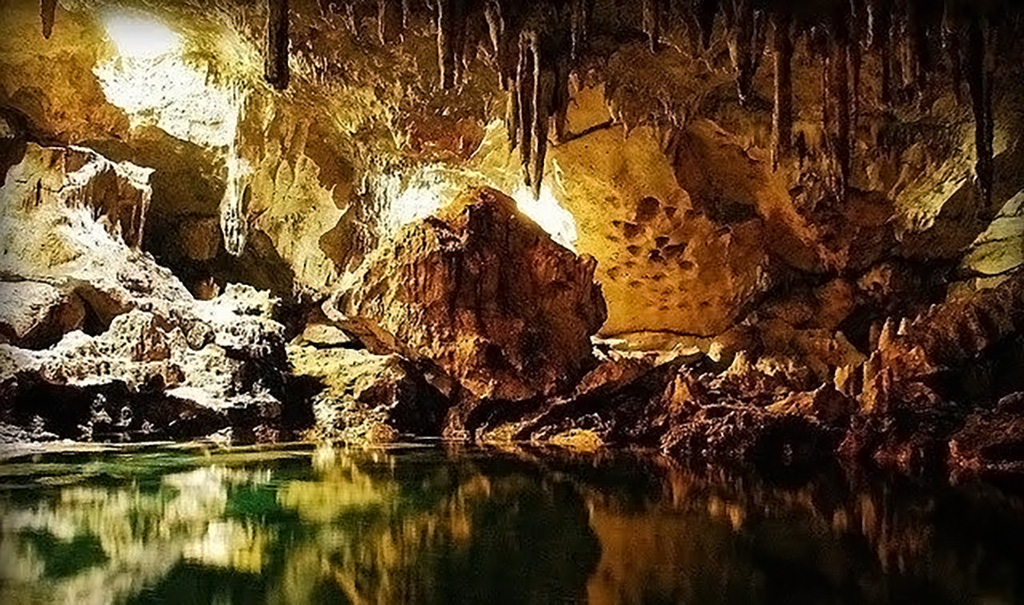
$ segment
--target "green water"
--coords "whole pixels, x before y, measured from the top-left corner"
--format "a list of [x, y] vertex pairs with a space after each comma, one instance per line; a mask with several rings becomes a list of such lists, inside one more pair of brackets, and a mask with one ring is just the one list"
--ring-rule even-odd
[[635, 455], [572, 456], [548, 452], [451, 449], [435, 445], [414, 445], [375, 450], [291, 448], [222, 450], [196, 446], [66, 451], [9, 456], [0, 463], [0, 603], [544, 603], [1011, 603], [1024, 601], [1024, 507], [1019, 500], [984, 487], [928, 489], [907, 484], [878, 484], [841, 477], [778, 481], [689, 472], [658, 458]]

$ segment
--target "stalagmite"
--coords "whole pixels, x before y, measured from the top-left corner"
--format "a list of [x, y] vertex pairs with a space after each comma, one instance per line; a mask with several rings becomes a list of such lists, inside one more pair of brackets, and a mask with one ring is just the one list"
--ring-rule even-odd
[[288, 0], [268, 0], [268, 9], [266, 43], [265, 60], [265, 78], [276, 90], [283, 90], [288, 87], [290, 78], [288, 61], [289, 57], [289, 7]]
[[993, 176], [993, 129], [992, 106], [992, 75], [987, 57], [988, 50], [988, 26], [984, 17], [976, 17], [969, 23], [967, 51], [968, 79], [975, 125], [975, 136], [976, 158], [975, 171], [979, 191], [986, 206], [991, 200]]
[[57, 2], [57, 0], [41, 0], [40, 13], [42, 24], [42, 33], [45, 39], [49, 39], [52, 34], [55, 17], [55, 13]]
[[774, 82], [774, 96], [772, 157], [773, 169], [777, 169], [781, 157], [788, 153], [791, 144], [792, 128], [792, 73], [791, 64], [793, 48], [790, 27], [791, 20], [788, 13], [778, 13], [773, 28], [772, 47], [775, 77]]

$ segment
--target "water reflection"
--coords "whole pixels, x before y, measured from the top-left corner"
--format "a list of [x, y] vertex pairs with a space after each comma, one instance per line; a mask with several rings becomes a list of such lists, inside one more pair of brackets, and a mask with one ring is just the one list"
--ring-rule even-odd
[[10, 459], [0, 464], [0, 603], [72, 602], [259, 602], [448, 603], [452, 602], [731, 603], [767, 602], [808, 603], [1012, 603], [1024, 600], [1024, 508], [1019, 500], [982, 488], [927, 490], [908, 485], [873, 485], [826, 477], [782, 486], [765, 481], [686, 471], [659, 459], [631, 456], [570, 457], [566, 455], [411, 447], [382, 450], [291, 449], [206, 451], [199, 447], [54, 453]]

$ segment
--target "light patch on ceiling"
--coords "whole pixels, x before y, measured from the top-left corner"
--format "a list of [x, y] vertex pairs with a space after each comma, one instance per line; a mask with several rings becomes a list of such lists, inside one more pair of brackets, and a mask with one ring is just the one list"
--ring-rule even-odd
[[549, 234], [554, 241], [567, 248], [574, 251], [577, 238], [577, 232], [575, 220], [571, 213], [560, 205], [550, 185], [545, 181], [542, 185], [539, 197], [535, 198], [531, 189], [525, 185], [520, 186], [512, 195], [515, 200], [520, 211], [529, 217]]
[[235, 91], [210, 85], [207, 71], [185, 63], [183, 38], [164, 24], [148, 16], [134, 13], [108, 13], [103, 18], [106, 31], [116, 51], [115, 56], [93, 68], [108, 101], [127, 112], [133, 128], [155, 126], [177, 138], [205, 146], [222, 147], [230, 145], [236, 134], [242, 95]]
[[[436, 165], [423, 168], [406, 178], [396, 175], [383, 176], [375, 180], [372, 189], [381, 206], [384, 219], [381, 226], [387, 236], [394, 236], [402, 226], [428, 216], [450, 203], [462, 192], [469, 188], [485, 185], [501, 190], [501, 184], [479, 172]], [[558, 168], [542, 186], [540, 196], [535, 199], [532, 190], [524, 184], [519, 186], [511, 194], [519, 210], [546, 231], [554, 241], [567, 248], [575, 251], [577, 232], [575, 220], [571, 213], [560, 205], [556, 192], [561, 190]]]

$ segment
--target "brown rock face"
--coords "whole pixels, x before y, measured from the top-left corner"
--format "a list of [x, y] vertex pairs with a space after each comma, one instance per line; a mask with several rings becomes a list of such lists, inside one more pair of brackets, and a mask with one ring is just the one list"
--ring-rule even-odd
[[551, 394], [573, 383], [591, 359], [591, 337], [605, 320], [606, 310], [600, 288], [593, 280], [595, 262], [589, 257], [579, 257], [552, 241], [541, 228], [520, 213], [512, 199], [490, 188], [470, 190], [442, 212], [405, 228], [394, 240], [373, 254], [324, 307], [328, 315], [356, 334], [375, 352], [399, 352], [411, 358], [431, 360], [478, 399], [520, 400]]

